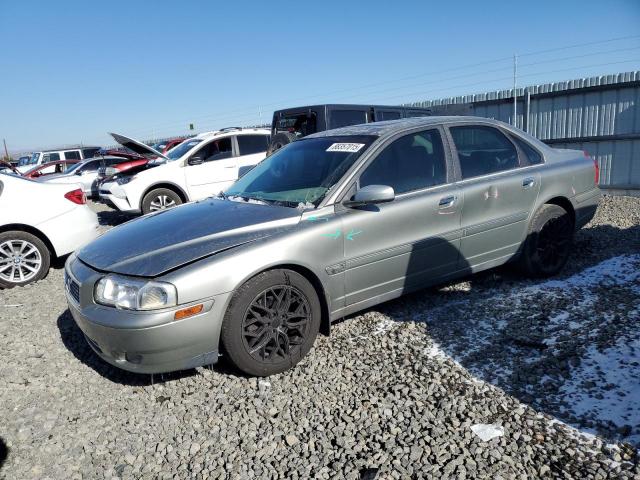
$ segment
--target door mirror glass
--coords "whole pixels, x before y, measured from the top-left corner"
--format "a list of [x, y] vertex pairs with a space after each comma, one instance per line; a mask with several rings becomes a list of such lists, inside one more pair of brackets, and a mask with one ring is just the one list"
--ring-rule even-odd
[[395, 199], [395, 193], [392, 187], [384, 185], [369, 185], [358, 190], [351, 200], [344, 202], [344, 206], [361, 206], [373, 204], [390, 202]]
[[196, 155], [189, 158], [188, 163], [188, 165], [199, 165], [204, 163], [204, 159], [203, 157], [199, 155]]

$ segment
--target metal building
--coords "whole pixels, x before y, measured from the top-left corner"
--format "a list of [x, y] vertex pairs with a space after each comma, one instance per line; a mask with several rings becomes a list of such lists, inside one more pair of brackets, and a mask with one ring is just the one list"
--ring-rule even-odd
[[[602, 188], [621, 191], [635, 190], [635, 194], [640, 193], [640, 71], [609, 75], [517, 88], [517, 106], [516, 125], [553, 147], [585, 150], [599, 161], [601, 173], [600, 180]], [[411, 106], [424, 107], [467, 103], [471, 105], [469, 114], [498, 119], [513, 124], [513, 89], [492, 92], [412, 103]]]

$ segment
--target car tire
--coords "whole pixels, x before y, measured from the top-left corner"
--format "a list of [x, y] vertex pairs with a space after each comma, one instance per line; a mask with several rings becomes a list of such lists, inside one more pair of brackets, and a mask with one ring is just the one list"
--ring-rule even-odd
[[254, 376], [267, 376], [283, 372], [293, 367], [309, 352], [317, 336], [321, 321], [321, 306], [315, 289], [305, 277], [291, 270], [278, 269], [264, 272], [250, 279], [235, 292], [223, 320], [220, 339], [224, 352], [234, 366], [244, 373]]
[[536, 212], [531, 221], [523, 247], [520, 262], [521, 269], [529, 276], [540, 278], [552, 276], [560, 272], [569, 258], [574, 232], [574, 222], [569, 212], [557, 205], [545, 204]]
[[142, 210], [143, 214], [147, 214], [153, 212], [172, 208], [183, 203], [182, 198], [173, 190], [166, 188], [160, 188], [149, 191], [144, 197], [142, 203]]
[[[50, 251], [43, 241], [34, 235], [23, 231], [9, 231], [0, 233], [0, 288], [12, 288], [18, 286], [23, 286], [40, 280], [46, 276], [49, 270], [51, 258]], [[19, 261], [14, 264], [16, 257]]]
[[297, 140], [298, 137], [293, 133], [287, 132], [279, 132], [273, 137], [267, 151], [267, 156], [273, 153], [284, 146]]

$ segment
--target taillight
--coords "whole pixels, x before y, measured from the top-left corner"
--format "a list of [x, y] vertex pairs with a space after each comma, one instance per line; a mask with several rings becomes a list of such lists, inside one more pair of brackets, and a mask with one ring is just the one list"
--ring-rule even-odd
[[81, 189], [76, 189], [65, 194], [64, 197], [74, 203], [81, 205], [86, 204], [86, 197], [84, 193]]
[[594, 166], [594, 181], [595, 185], [598, 185], [599, 183], [600, 172], [599, 165], [597, 160], [592, 158], [586, 150], [583, 152], [586, 158], [592, 159]]

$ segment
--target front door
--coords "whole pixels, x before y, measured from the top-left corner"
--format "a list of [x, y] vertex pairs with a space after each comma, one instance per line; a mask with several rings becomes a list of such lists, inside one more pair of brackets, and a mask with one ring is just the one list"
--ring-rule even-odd
[[449, 183], [450, 173], [441, 133], [437, 128], [402, 136], [391, 143], [365, 167], [358, 181], [358, 188], [370, 185], [387, 185], [393, 187], [396, 194], [395, 201], [359, 208], [350, 208], [342, 213], [342, 233], [345, 255], [345, 283], [346, 303], [353, 310], [375, 304], [435, 282], [456, 270], [458, 255], [462, 198], [455, 186]]
[[461, 174], [461, 180], [458, 184], [464, 198], [464, 206], [461, 225], [464, 231], [461, 246], [460, 266], [474, 270], [479, 270], [503, 263], [516, 253], [525, 236], [529, 217], [540, 187], [540, 174], [522, 167], [515, 145], [497, 128], [480, 125], [466, 125], [449, 128], [459, 163]]
[[208, 142], [191, 155], [190, 159], [198, 157], [203, 161], [198, 164], [190, 164], [188, 159], [185, 168], [185, 177], [190, 200], [196, 200], [217, 194], [232, 184], [238, 177], [238, 170], [237, 157], [234, 156], [231, 136], [218, 139]]

